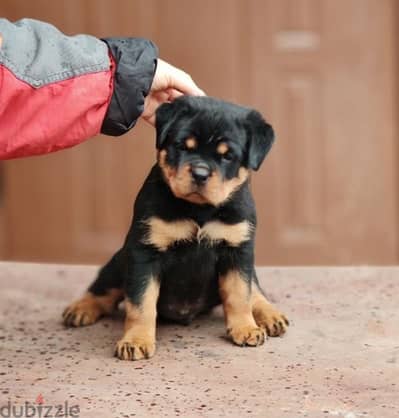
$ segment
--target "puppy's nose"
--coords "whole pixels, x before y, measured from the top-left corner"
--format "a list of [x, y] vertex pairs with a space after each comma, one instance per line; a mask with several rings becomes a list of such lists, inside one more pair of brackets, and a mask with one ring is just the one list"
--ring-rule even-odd
[[210, 175], [210, 169], [207, 165], [203, 164], [196, 164], [191, 166], [191, 173], [193, 178], [197, 184], [202, 184], [206, 182]]

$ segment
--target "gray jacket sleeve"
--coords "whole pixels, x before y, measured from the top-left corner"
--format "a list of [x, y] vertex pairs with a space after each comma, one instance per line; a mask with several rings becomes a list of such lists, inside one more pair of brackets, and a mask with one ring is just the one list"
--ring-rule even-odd
[[110, 62], [106, 45], [95, 37], [87, 35], [79, 35], [71, 37], [64, 35], [52, 25], [32, 19], [23, 19], [16, 22], [11, 22], [6, 19], [0, 18], [0, 34], [3, 40], [0, 50], [0, 64], [8, 68], [18, 79], [27, 83], [33, 87], [38, 88], [56, 82], [76, 77], [85, 74], [105, 71], [110, 68]]
[[155, 45], [148, 40], [137, 38], [109, 38], [101, 40], [89, 35], [66, 36], [50, 24], [31, 19], [25, 19], [15, 22], [11, 22], [6, 19], [0, 18], [0, 35], [3, 40], [0, 50], [0, 64], [6, 67], [20, 80], [37, 89], [46, 85], [87, 74], [113, 70], [113, 89], [111, 99], [102, 124], [101, 132], [106, 134], [115, 136], [123, 134], [133, 127], [143, 110], [145, 98], [149, 91], [155, 73], [158, 51]]

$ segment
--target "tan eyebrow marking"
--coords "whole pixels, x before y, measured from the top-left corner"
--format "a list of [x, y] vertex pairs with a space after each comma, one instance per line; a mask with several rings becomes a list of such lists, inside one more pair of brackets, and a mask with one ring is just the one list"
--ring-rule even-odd
[[228, 145], [224, 142], [220, 142], [218, 145], [216, 150], [218, 154], [223, 155], [229, 151], [229, 149]]
[[185, 140], [185, 144], [188, 149], [193, 149], [197, 148], [197, 140], [195, 138], [191, 137]]

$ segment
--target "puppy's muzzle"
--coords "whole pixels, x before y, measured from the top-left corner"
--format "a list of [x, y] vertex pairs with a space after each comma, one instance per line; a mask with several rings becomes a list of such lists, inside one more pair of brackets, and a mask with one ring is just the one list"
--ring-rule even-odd
[[201, 185], [205, 184], [209, 177], [210, 177], [211, 171], [209, 167], [206, 164], [202, 163], [198, 163], [196, 164], [192, 164], [190, 168], [191, 172], [191, 175], [193, 179], [196, 184]]

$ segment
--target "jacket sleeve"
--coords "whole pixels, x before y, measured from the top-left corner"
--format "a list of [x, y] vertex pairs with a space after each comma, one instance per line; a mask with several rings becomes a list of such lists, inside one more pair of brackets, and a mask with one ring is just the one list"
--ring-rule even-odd
[[156, 67], [157, 49], [150, 41], [136, 38], [112, 39], [101, 40], [88, 35], [66, 36], [49, 24], [30, 19], [25, 19], [12, 23], [5, 19], [0, 20], [0, 159], [5, 159], [42, 154], [73, 146], [101, 132], [112, 135], [120, 135], [132, 128], [143, 110], [144, 100], [150, 88]]

